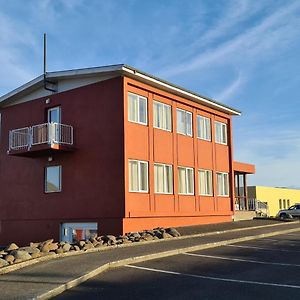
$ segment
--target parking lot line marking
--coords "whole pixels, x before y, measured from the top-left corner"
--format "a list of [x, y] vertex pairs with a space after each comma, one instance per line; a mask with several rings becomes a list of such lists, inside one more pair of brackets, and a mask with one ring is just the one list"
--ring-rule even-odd
[[263, 247], [249, 246], [236, 245], [232, 244], [227, 244], [229, 245], [224, 245], [224, 246], [229, 247], [242, 248], [249, 249], [253, 249], [264, 250], [271, 251], [288, 252], [294, 252], [299, 253], [300, 251], [296, 250], [279, 249], [272, 249]]
[[265, 239], [261, 239], [261, 241], [271, 241], [275, 242], [282, 241], [278, 239], [274, 239], [264, 238]]
[[208, 276], [192, 274], [177, 272], [158, 269], [153, 268], [149, 268], [132, 265], [125, 265], [125, 267], [136, 269], [153, 272], [162, 273], [173, 275], [190, 277], [195, 278], [211, 280], [227, 282], [240, 283], [256, 285], [270, 286], [277, 287], [289, 288], [300, 289], [300, 286], [296, 285], [282, 284], [277, 283], [259, 282], [255, 281], [239, 280], [227, 278], [217, 277]]
[[239, 262], [243, 262], [252, 263], [269, 265], [284, 266], [296, 267], [300, 267], [300, 265], [298, 264], [279, 263], [268, 262], [255, 260], [250, 260], [235, 258], [224, 257], [218, 256], [207, 255], [191, 253], [181, 253], [184, 255], [200, 257], [216, 259], [225, 260], [235, 261]]

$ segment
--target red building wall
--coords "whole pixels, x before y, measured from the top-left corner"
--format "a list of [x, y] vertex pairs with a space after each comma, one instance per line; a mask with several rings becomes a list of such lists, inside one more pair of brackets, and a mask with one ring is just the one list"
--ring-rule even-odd
[[[13, 240], [21, 243], [53, 237], [58, 241], [60, 224], [64, 222], [98, 222], [99, 231], [122, 232], [122, 218], [124, 214], [124, 163], [123, 97], [123, 78], [120, 77], [52, 95], [50, 104], [46, 104], [43, 98], [1, 109], [2, 119], [0, 154], [0, 188], [1, 192], [0, 209], [0, 245], [5, 244]], [[46, 119], [47, 108], [61, 105], [62, 123], [74, 126], [74, 135], [75, 151], [52, 154], [53, 161], [48, 162], [48, 156], [24, 157], [8, 155], [8, 132], [12, 129], [44, 123]], [[44, 194], [44, 168], [50, 165], [62, 165], [62, 191], [57, 193]]]

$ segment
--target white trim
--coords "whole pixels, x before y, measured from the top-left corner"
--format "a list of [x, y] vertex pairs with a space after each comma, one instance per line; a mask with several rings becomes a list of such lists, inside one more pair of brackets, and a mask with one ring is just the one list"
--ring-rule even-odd
[[[229, 173], [227, 172], [222, 172], [218, 171], [216, 172], [216, 176], [217, 192], [217, 196], [220, 197], [229, 197], [230, 192], [229, 189]], [[218, 191], [218, 174], [223, 175], [223, 176], [226, 175], [227, 177], [227, 181], [225, 183], [227, 186], [228, 194], [219, 194]], [[222, 183], [224, 191], [226, 190], [226, 187], [223, 185], [224, 181], [224, 177], [222, 180]]]
[[[215, 143], [224, 145], [228, 145], [228, 128], [227, 124], [219, 121], [215, 121], [214, 124], [215, 122]], [[221, 136], [221, 140], [223, 139], [222, 136], [223, 138], [223, 133], [222, 128], [224, 125], [226, 129], [225, 133], [226, 131], [226, 135], [225, 137], [226, 141], [225, 143], [221, 141], [218, 141], [216, 139], [216, 123], [220, 124], [221, 126], [221, 133], [220, 131]]]
[[[197, 114], [196, 117], [196, 129], [197, 137], [198, 139], [211, 142], [212, 140], [212, 133], [211, 118], [200, 115]], [[210, 125], [209, 129], [210, 137], [209, 139], [200, 137], [198, 134], [198, 125], [199, 127], [198, 123], [200, 118], [204, 118], [205, 120], [209, 120], [209, 127]]]
[[[128, 166], [129, 166], [129, 162], [137, 162], [138, 164], [138, 175], [137, 173], [138, 181], [138, 190], [131, 190], [129, 184], [129, 192], [136, 193], [149, 193], [149, 165], [148, 161], [139, 160], [133, 159], [128, 159]], [[140, 167], [141, 163], [145, 163], [147, 166], [147, 170], [146, 174], [147, 178], [146, 179], [147, 186], [147, 190], [141, 190], [141, 180]], [[128, 184], [129, 182], [130, 175], [129, 172], [129, 167], [128, 168]]]
[[[179, 134], [191, 137], [193, 137], [193, 113], [189, 111], [179, 108], [176, 108], [176, 133]], [[188, 114], [192, 115], [191, 116], [191, 134], [188, 134], [187, 131], [187, 127], [186, 116], [185, 119], [185, 133], [179, 132], [178, 131], [178, 117], [177, 112], [180, 111], [184, 112], [185, 115]]]
[[[205, 98], [176, 86], [153, 77], [149, 75], [144, 74], [129, 66], [122, 64], [115, 65], [87, 68], [61, 71], [49, 72], [47, 74], [47, 78], [50, 79], [58, 80], [58, 79], [94, 75], [104, 73], [123, 72], [148, 81], [170, 90], [192, 98], [204, 104], [223, 112], [228, 113], [234, 115], [241, 115], [241, 112], [228, 107], [222, 105], [211, 100]], [[41, 75], [21, 86], [6, 94], [0, 97], [0, 103], [23, 92], [28, 89], [32, 88], [36, 85], [42, 86], [43, 80], [43, 75]]]
[[[153, 128], [154, 128], [170, 132], [172, 132], [173, 128], [172, 115], [172, 106], [156, 100], [153, 100]], [[170, 108], [170, 112], [171, 114], [170, 119], [171, 123], [170, 126], [171, 124], [171, 129], [167, 129], [162, 127], [158, 127], [154, 125], [154, 103], [157, 103], [163, 105], [163, 107], [166, 106]]]
[[[209, 196], [209, 197], [213, 196], [213, 192], [214, 188], [212, 187], [214, 187], [213, 182], [214, 184], [213, 175], [213, 171], [208, 169], [198, 169], [198, 179], [199, 195], [202, 196]], [[201, 194], [200, 192], [201, 188], [200, 181], [200, 177], [199, 175], [200, 171], [210, 172], [211, 176], [211, 180], [210, 185], [211, 183], [211, 189], [212, 193], [208, 194]]]
[[126, 66], [122, 66], [122, 70], [129, 73], [152, 82], [165, 87], [172, 90], [193, 98], [217, 108], [230, 113], [234, 115], [240, 115], [242, 114], [238, 111], [223, 106], [219, 104], [206, 99], [197, 95], [193, 94], [178, 87], [176, 87], [166, 83], [159, 80], [146, 75], [139, 72], [131, 69]]
[[157, 166], [163, 166], [164, 168], [164, 173], [166, 169], [165, 167], [168, 166], [166, 167], [171, 167], [172, 173], [172, 183], [171, 188], [172, 192], [155, 192], [155, 170], [154, 173], [154, 193], [157, 194], [164, 194], [173, 195], [174, 193], [174, 178], [173, 165], [169, 164], [159, 163], [154, 163], [154, 167]]
[[[178, 184], [178, 195], [195, 195], [195, 179], [194, 168], [191, 167], [177, 166]], [[191, 193], [185, 192], [187, 193], [180, 193], [179, 190], [179, 174], [178, 169], [180, 168], [185, 169], [185, 174], [186, 186], [186, 190], [188, 190], [187, 182], [188, 184], [189, 182], [188, 178], [188, 174], [187, 170], [192, 170], [193, 186], [193, 192]]]
[[[128, 92], [127, 99], [128, 113], [128, 121], [134, 123], [146, 126], [148, 126], [148, 98], [131, 92]], [[132, 120], [129, 119], [129, 94], [134, 95], [132, 96], [137, 96], [138, 106], [138, 111], [137, 113], [138, 117], [138, 121]], [[146, 122], [141, 122], [140, 119], [139, 111], [140, 105], [140, 99], [142, 99], [146, 101], [146, 110], [145, 112]]]
[[[62, 191], [62, 166], [60, 165], [48, 165], [50, 166], [46, 166], [44, 170], [44, 193], [48, 194], [51, 193], [58, 193]], [[57, 167], [59, 168], [59, 174], [58, 172], [59, 178], [59, 190], [55, 191], [48, 191], [46, 190], [47, 186], [47, 169], [50, 168], [54, 168]]]

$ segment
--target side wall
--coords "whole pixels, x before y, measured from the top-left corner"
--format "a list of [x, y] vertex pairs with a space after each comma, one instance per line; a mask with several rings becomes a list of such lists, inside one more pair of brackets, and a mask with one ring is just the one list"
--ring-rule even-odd
[[[269, 212], [271, 216], [276, 216], [276, 215], [280, 209], [288, 208], [288, 207], [293, 205], [296, 203], [300, 203], [300, 190], [293, 189], [277, 188], [260, 186], [256, 186], [256, 199], [265, 202], [267, 202], [269, 206]], [[279, 201], [280, 200], [281, 200], [282, 206], [282, 208], [280, 208]]]
[[[124, 86], [125, 154], [125, 185], [126, 205], [123, 231], [125, 232], [159, 226], [178, 226], [231, 221], [233, 212], [233, 174], [231, 120], [231, 116], [225, 114], [203, 106], [192, 101], [170, 94], [128, 78], [125, 78]], [[134, 159], [148, 161], [149, 165], [149, 193], [137, 193], [129, 192], [128, 171], [128, 159]], [[128, 91], [148, 98], [148, 126], [133, 123], [128, 121], [128, 108], [127, 97]], [[163, 163], [173, 165], [174, 194], [154, 194], [154, 163]], [[172, 131], [170, 132], [159, 129], [153, 128], [153, 99], [172, 106]], [[195, 195], [178, 195], [178, 166], [190, 167], [194, 168]], [[193, 113], [193, 137], [177, 134], [176, 125], [176, 107]], [[199, 196], [198, 179], [198, 169], [208, 169], [213, 171], [214, 196]], [[201, 115], [211, 119], [212, 129], [212, 142], [197, 139], [196, 122], [196, 115]], [[230, 181], [230, 197], [218, 197], [216, 187], [216, 171], [229, 173]], [[215, 144], [213, 121], [219, 121], [227, 124], [228, 132], [228, 145]]]
[[[99, 232], [122, 232], [122, 219], [125, 213], [124, 200], [124, 168], [123, 143], [124, 139], [123, 118], [123, 78], [119, 77], [49, 96], [51, 103], [46, 105], [45, 98], [42, 98], [2, 109], [2, 121], [0, 151], [0, 245], [5, 244], [13, 240], [21, 244], [33, 240], [41, 240], [54, 237], [58, 241], [60, 224], [64, 222], [97, 222]], [[12, 129], [44, 123], [46, 119], [47, 108], [61, 105], [62, 123], [74, 126], [74, 135], [75, 151], [66, 153], [56, 153], [52, 155], [53, 160], [49, 163], [48, 156], [26, 157], [9, 156], [7, 152], [8, 148], [8, 132]], [[52, 165], [62, 165], [62, 191], [58, 193], [44, 194], [44, 167]]]

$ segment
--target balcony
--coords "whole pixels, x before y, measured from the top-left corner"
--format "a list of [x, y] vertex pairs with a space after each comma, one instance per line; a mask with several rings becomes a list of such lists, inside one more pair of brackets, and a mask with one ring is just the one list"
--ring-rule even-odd
[[40, 124], [29, 127], [20, 128], [18, 129], [10, 130], [9, 135], [9, 147], [8, 154], [11, 155], [28, 156], [47, 155], [60, 151], [73, 151], [73, 126], [57, 123], [43, 123], [45, 124]]

